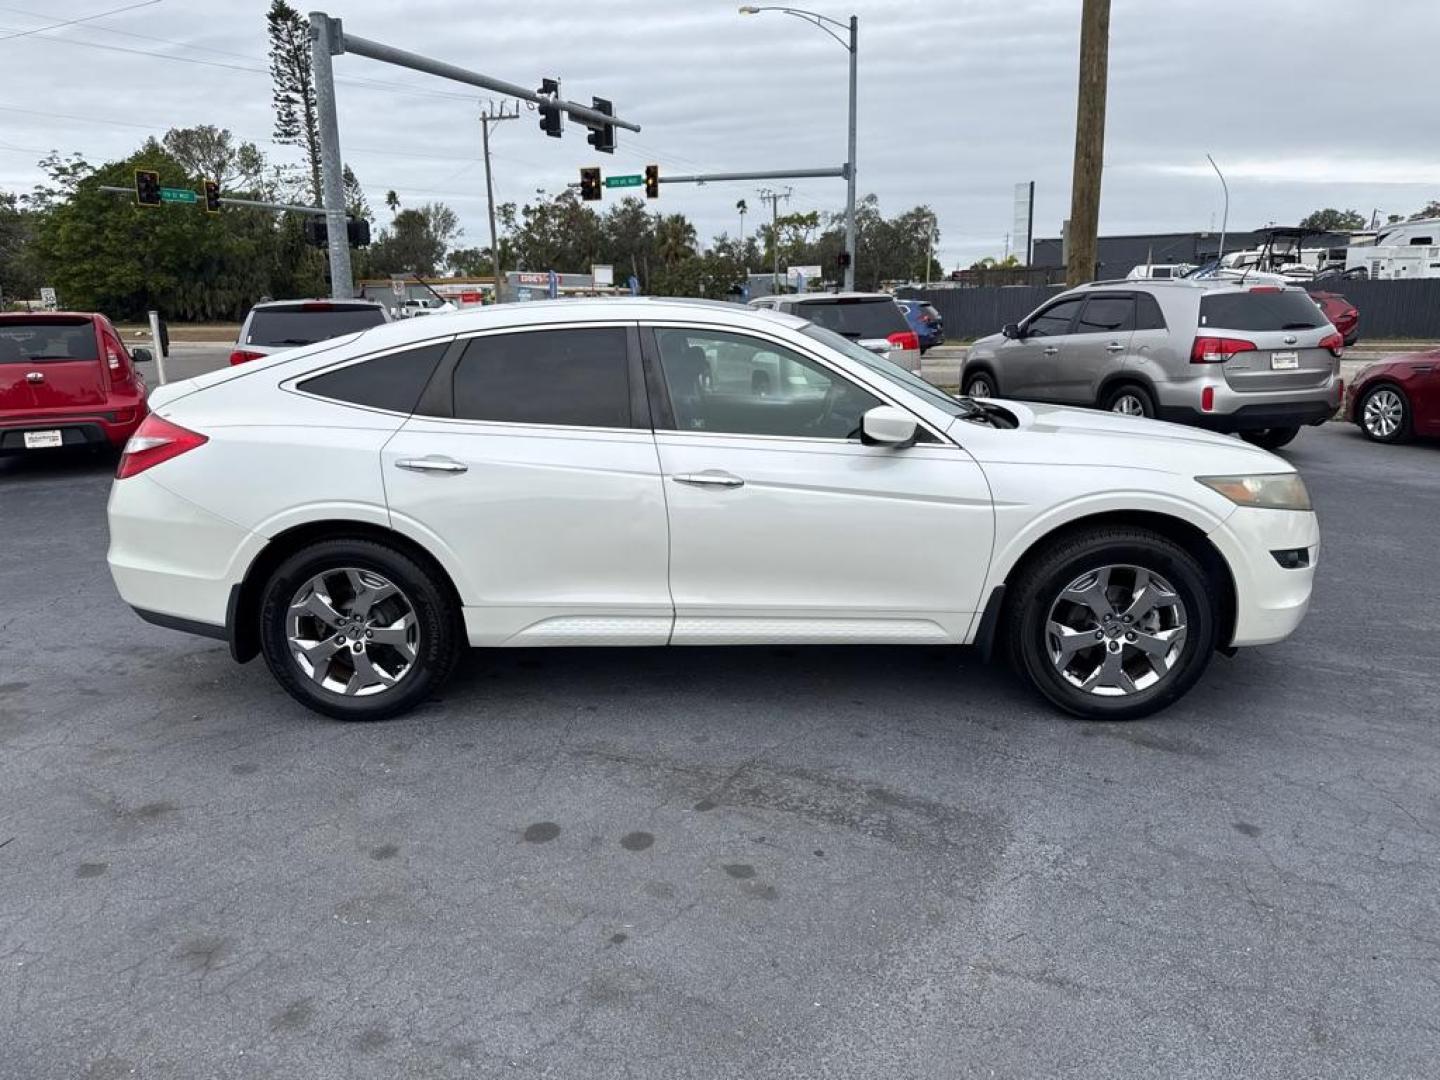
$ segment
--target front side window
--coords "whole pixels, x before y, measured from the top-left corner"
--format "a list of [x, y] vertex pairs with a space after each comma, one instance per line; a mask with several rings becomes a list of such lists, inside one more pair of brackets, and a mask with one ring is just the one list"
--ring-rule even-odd
[[656, 328], [655, 335], [678, 430], [754, 435], [844, 439], [859, 438], [862, 414], [884, 402], [843, 377], [782, 346], [749, 336], [713, 330]]
[[1115, 334], [1128, 332], [1134, 329], [1135, 302], [1130, 296], [1116, 296], [1100, 295], [1090, 297], [1073, 332], [1077, 334]]
[[302, 391], [346, 403], [408, 414], [414, 411], [427, 384], [448, 346], [448, 341], [433, 344], [373, 358], [313, 377], [297, 384]]
[[1073, 320], [1083, 302], [1083, 298], [1078, 298], [1060, 301], [1043, 310], [1030, 321], [1025, 328], [1027, 337], [1050, 337], [1068, 334]]
[[623, 428], [632, 427], [626, 331], [620, 327], [559, 329], [499, 334], [475, 338], [466, 347], [454, 371], [452, 388], [454, 416], [459, 419], [572, 426]]

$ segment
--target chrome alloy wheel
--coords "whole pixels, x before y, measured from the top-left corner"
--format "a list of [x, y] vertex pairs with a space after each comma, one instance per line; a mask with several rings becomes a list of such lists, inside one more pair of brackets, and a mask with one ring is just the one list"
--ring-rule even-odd
[[1363, 410], [1362, 421], [1367, 431], [1373, 436], [1383, 439], [1393, 438], [1403, 424], [1404, 404], [1397, 392], [1387, 388], [1381, 388], [1370, 394], [1366, 399]]
[[1152, 688], [1165, 679], [1177, 664], [1186, 640], [1187, 616], [1184, 603], [1165, 579], [1139, 566], [1109, 565], [1087, 572], [1070, 583], [1052, 604], [1046, 623], [1047, 651], [1057, 672], [1066, 682], [1084, 692], [1099, 696], [1127, 696]]
[[1132, 393], [1122, 393], [1111, 403], [1111, 411], [1120, 414], [1141, 417], [1145, 416], [1145, 406], [1138, 396]]
[[968, 392], [969, 396], [981, 398], [991, 398], [995, 396], [995, 391], [988, 377], [979, 374], [970, 382]]
[[298, 589], [287, 608], [285, 627], [289, 650], [303, 673], [323, 689], [348, 696], [371, 696], [396, 686], [414, 667], [419, 641], [418, 622], [413, 604], [400, 589], [380, 574], [355, 568], [335, 568], [313, 576]]

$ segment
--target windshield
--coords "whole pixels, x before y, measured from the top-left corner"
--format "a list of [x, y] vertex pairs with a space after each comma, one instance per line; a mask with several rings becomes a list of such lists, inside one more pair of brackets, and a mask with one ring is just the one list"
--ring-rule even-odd
[[1300, 290], [1257, 289], [1248, 291], [1216, 293], [1204, 296], [1200, 304], [1200, 323], [1201, 327], [1254, 332], [1314, 329], [1324, 324], [1325, 319], [1308, 294]]
[[905, 333], [908, 329], [903, 312], [892, 299], [881, 298], [810, 300], [795, 304], [791, 310], [796, 315], [852, 339], [885, 339], [894, 333]]
[[833, 331], [817, 325], [811, 324], [801, 328], [801, 333], [863, 365], [868, 369], [952, 416], [966, 416], [979, 412], [978, 408], [966, 399], [953, 397], [936, 388], [921, 378]]
[[271, 307], [254, 310], [244, 343], [268, 346], [309, 344], [381, 325], [385, 319], [379, 307], [370, 305], [342, 305], [322, 304], [313, 306]]
[[61, 320], [52, 318], [29, 321], [11, 320], [0, 321], [0, 363], [10, 363], [98, 359], [96, 337], [92, 322], [84, 319]]

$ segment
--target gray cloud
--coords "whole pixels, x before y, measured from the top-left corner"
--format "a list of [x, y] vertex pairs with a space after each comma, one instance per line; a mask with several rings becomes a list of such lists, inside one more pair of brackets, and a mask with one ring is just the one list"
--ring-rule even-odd
[[[1322, 204], [1407, 213], [1440, 193], [1440, 154], [1424, 136], [1433, 126], [1431, 76], [1423, 64], [1388, 62], [1396, 42], [1434, 40], [1440, 29], [1440, 4], [1414, 0], [1114, 0], [1103, 231], [1206, 228], [1220, 212], [1219, 190], [1203, 158], [1208, 150], [1230, 171], [1233, 228], [1295, 219]], [[729, 1], [479, 0], [334, 0], [329, 8], [353, 31], [529, 86], [547, 74], [561, 77], [567, 98], [609, 97], [643, 133], [620, 132], [620, 151], [599, 163], [610, 173], [637, 171], [653, 161], [670, 173], [840, 164], [844, 158], [846, 54], [817, 30], [778, 13], [742, 18]], [[1004, 248], [1015, 181], [1037, 180], [1037, 233], [1054, 236], [1068, 210], [1080, 0], [861, 0], [859, 189], [877, 193], [887, 214], [927, 202], [940, 214], [942, 261], [963, 264]], [[132, 13], [0, 43], [0, 187], [25, 191], [41, 177], [33, 163], [46, 149], [79, 150], [94, 162], [125, 155], [146, 135], [179, 125], [216, 122], [264, 145], [271, 128], [263, 4], [167, 1]], [[343, 149], [377, 207], [390, 187], [408, 203], [442, 198], [460, 213], [469, 243], [486, 240], [476, 92], [348, 55], [336, 59]], [[562, 141], [543, 138], [528, 111], [494, 138], [497, 195], [518, 203], [560, 189], [596, 158], [575, 125]], [[745, 197], [758, 213], [754, 183], [666, 189], [656, 208], [687, 213], [705, 236], [736, 229], [735, 200]], [[104, 9], [102, 2], [7, 0], [0, 7], [0, 35]], [[843, 181], [795, 181], [793, 208], [831, 210], [843, 204]], [[841, 18], [852, 8], [811, 4]], [[266, 146], [274, 158], [293, 158], [293, 151]]]

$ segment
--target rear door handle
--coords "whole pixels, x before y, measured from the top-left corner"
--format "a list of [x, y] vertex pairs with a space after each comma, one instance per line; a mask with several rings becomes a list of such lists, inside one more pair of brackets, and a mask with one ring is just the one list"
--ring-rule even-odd
[[1125, 346], [1117, 342], [1112, 342], [1106, 345], [1106, 350], [1110, 352], [1116, 352], [1123, 351]]
[[1058, 347], [1050, 346], [1043, 349], [1043, 354], [1047, 356], [1058, 354]]
[[410, 471], [421, 472], [430, 472], [450, 474], [458, 474], [467, 472], [469, 467], [462, 463], [449, 458], [438, 456], [426, 456], [428, 457], [399, 459], [395, 463], [396, 467]]
[[719, 470], [708, 470], [698, 473], [673, 474], [671, 479], [678, 483], [703, 487], [737, 488], [745, 484], [743, 479], [730, 473]]

